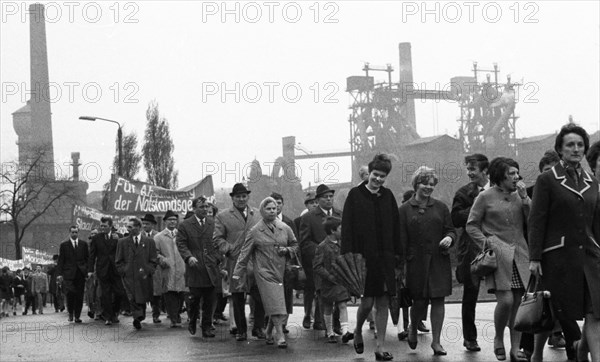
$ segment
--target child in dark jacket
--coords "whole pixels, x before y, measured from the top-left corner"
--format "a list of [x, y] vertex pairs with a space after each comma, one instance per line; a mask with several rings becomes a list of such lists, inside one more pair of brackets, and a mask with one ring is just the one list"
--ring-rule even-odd
[[313, 268], [315, 275], [315, 286], [320, 298], [320, 302], [323, 309], [327, 336], [329, 343], [337, 343], [336, 335], [333, 331], [332, 315], [334, 303], [340, 311], [340, 323], [342, 331], [342, 342], [345, 343], [354, 338], [353, 333], [349, 332], [348, 316], [346, 302], [350, 299], [349, 294], [345, 287], [338, 283], [332, 272], [334, 260], [340, 255], [341, 218], [330, 216], [325, 219], [324, 226], [327, 237], [317, 246], [313, 263]]

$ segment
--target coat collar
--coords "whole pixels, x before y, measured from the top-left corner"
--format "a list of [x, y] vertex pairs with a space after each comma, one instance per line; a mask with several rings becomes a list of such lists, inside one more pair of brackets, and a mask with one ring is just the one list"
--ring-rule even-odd
[[592, 176], [586, 171], [582, 169], [581, 178], [583, 186], [580, 190], [578, 190], [573, 180], [569, 177], [567, 177], [566, 171], [562, 161], [561, 161], [552, 168], [551, 170], [556, 180], [561, 182], [559, 183], [568, 190], [583, 198], [583, 193], [588, 190], [593, 182]]
[[259, 230], [264, 234], [275, 241], [277, 241], [277, 235], [283, 230], [282, 226], [282, 222], [278, 220], [275, 220], [274, 224], [275, 228], [275, 232], [271, 232], [271, 231], [264, 221], [265, 220], [261, 220], [259, 226]]
[[[418, 201], [417, 201], [415, 196], [413, 195], [409, 201], [408, 202], [411, 206], [415, 207], [419, 207], [420, 206]], [[428, 207], [430, 207], [434, 205], [434, 199], [433, 197], [429, 197], [429, 198], [426, 205]]]

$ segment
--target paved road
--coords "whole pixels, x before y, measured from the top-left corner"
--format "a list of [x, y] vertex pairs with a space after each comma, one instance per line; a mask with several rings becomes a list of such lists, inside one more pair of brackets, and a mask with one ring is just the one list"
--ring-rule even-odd
[[[301, 326], [302, 308], [296, 306], [290, 320], [287, 350], [281, 350], [257, 340], [249, 340], [245, 342], [237, 342], [228, 334], [228, 324], [217, 326], [217, 337], [213, 339], [203, 339], [200, 332], [195, 336], [191, 336], [186, 329], [170, 329], [165, 321], [161, 324], [142, 323], [143, 327], [139, 332], [133, 329], [130, 317], [121, 317], [121, 323], [108, 327], [99, 322], [84, 318], [83, 324], [68, 324], [66, 313], [51, 313], [3, 318], [0, 322], [0, 361], [70, 360], [153, 361], [306, 361], [374, 361], [374, 345], [373, 332], [365, 325], [363, 334], [365, 338], [365, 354], [356, 355], [351, 344], [326, 344], [323, 332], [304, 330]], [[395, 356], [394, 361], [496, 361], [493, 351], [493, 324], [492, 319], [495, 303], [480, 303], [477, 310], [479, 342], [482, 347], [482, 352], [468, 352], [463, 348], [460, 315], [460, 304], [447, 304], [442, 339], [442, 344], [449, 354], [444, 357], [433, 357], [431, 347], [431, 333], [420, 334], [416, 351], [410, 350], [406, 342], [399, 342], [396, 337], [396, 329], [390, 322], [387, 334], [388, 350]], [[547, 348], [545, 352], [545, 361], [566, 361], [564, 350]], [[357, 307], [349, 307], [350, 325], [354, 325]], [[505, 337], [505, 345], [509, 344], [508, 331]]]

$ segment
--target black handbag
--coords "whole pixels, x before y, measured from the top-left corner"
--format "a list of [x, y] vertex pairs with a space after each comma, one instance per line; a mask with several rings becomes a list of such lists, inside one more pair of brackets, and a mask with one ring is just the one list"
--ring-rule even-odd
[[304, 269], [296, 252], [292, 250], [290, 260], [286, 264], [284, 275], [285, 282], [290, 284], [294, 290], [304, 290], [306, 281], [306, 275]]
[[484, 242], [483, 249], [474, 259], [471, 263], [470, 270], [471, 270], [471, 274], [480, 277], [484, 277], [494, 272], [497, 268], [497, 262], [496, 255], [492, 249], [487, 247], [486, 243], [487, 239]]
[[531, 274], [528, 284], [527, 289], [522, 298], [521, 303], [518, 308], [514, 324], [514, 329], [521, 332], [536, 333], [553, 330], [554, 324], [554, 318], [549, 291], [539, 291], [540, 279]]

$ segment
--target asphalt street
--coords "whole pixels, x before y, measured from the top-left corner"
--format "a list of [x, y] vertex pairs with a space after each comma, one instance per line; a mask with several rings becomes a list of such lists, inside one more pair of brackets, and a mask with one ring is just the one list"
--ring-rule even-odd
[[[143, 328], [137, 332], [133, 327], [131, 317], [120, 317], [121, 323], [110, 326], [84, 317], [81, 324], [67, 323], [67, 313], [55, 313], [48, 308], [44, 315], [11, 316], [0, 320], [0, 361], [42, 361], [53, 360], [68, 361], [99, 360], [122, 361], [350, 361], [374, 361], [375, 342], [373, 332], [364, 325], [365, 353], [360, 355], [356, 354], [351, 343], [327, 344], [322, 331], [306, 330], [301, 326], [303, 312], [301, 307], [296, 306], [289, 322], [288, 348], [284, 350], [272, 345], [266, 345], [265, 341], [252, 338], [245, 342], [237, 342], [228, 332], [228, 321], [216, 326], [216, 338], [202, 338], [200, 328], [195, 336], [189, 335], [186, 322], [182, 328], [171, 329], [164, 315], [162, 324], [153, 324], [150, 315], [142, 324]], [[435, 358], [430, 347], [431, 333], [419, 334], [417, 350], [410, 350], [406, 341], [398, 342], [397, 331], [390, 319], [386, 338], [388, 351], [394, 355], [394, 361], [496, 361], [493, 351], [493, 319], [494, 301], [478, 304], [477, 313], [479, 340], [482, 352], [467, 352], [463, 346], [460, 313], [460, 304], [447, 304], [441, 343], [449, 355]], [[566, 361], [565, 349], [556, 349], [546, 346], [544, 361]], [[353, 329], [356, 319], [356, 307], [349, 307], [350, 324]], [[505, 336], [505, 346], [509, 346], [508, 329]], [[87, 309], [84, 305], [84, 316]]]

